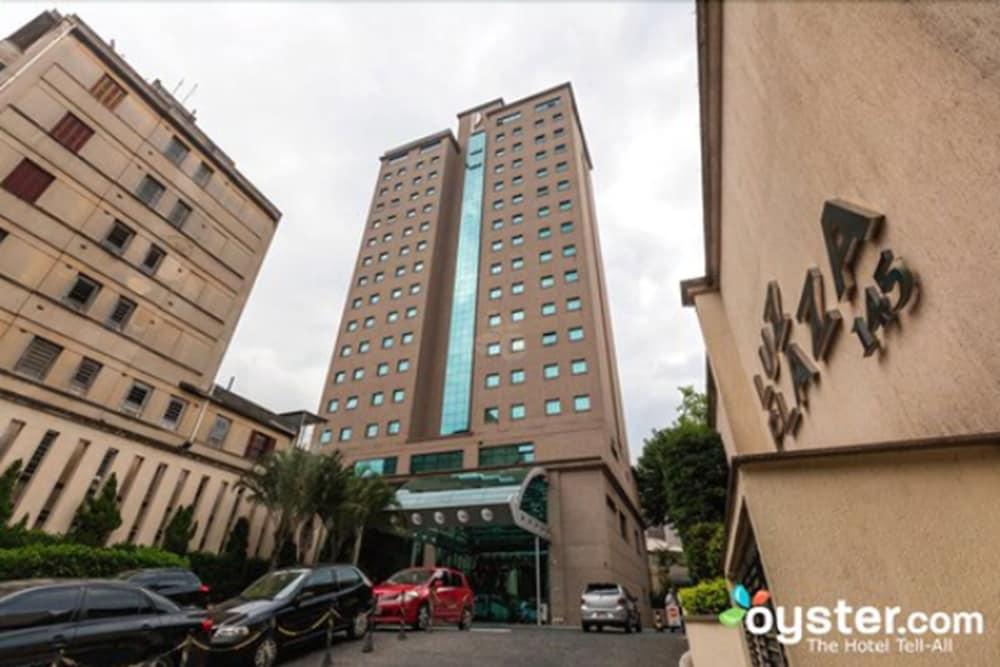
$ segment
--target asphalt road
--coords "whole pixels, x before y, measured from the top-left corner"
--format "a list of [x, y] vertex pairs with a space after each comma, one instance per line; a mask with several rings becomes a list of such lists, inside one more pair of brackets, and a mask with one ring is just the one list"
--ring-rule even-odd
[[[627, 667], [675, 667], [688, 645], [683, 635], [644, 630], [641, 634], [626, 635], [617, 629], [584, 634], [579, 628], [490, 627], [475, 626], [470, 632], [461, 632], [454, 628], [436, 629], [430, 633], [408, 632], [406, 641], [398, 640], [395, 631], [383, 630], [374, 632], [374, 652], [362, 654], [362, 641], [336, 640], [331, 651], [333, 665], [371, 666], [486, 667], [496, 665], [529, 665], [539, 667], [571, 665], [577, 667], [621, 665]], [[282, 663], [283, 667], [321, 667], [324, 651], [315, 647], [308, 650], [302, 649], [286, 656]]]

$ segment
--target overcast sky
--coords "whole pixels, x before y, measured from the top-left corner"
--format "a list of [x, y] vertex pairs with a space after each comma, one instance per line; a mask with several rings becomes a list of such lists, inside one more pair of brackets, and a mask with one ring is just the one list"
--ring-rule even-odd
[[456, 125], [456, 112], [500, 96], [510, 101], [568, 80], [572, 81], [594, 165], [593, 178], [631, 451], [634, 460], [650, 430], [673, 420], [680, 384], [704, 385], [704, 355], [693, 310], [680, 307], [678, 280], [703, 274], [702, 259], [696, 42], [693, 2], [430, 4], [249, 3], [16, 3], [0, 0], [0, 33], [7, 34], [45, 8], [79, 15], [149, 80], [159, 78], [171, 89], [183, 78], [179, 98], [198, 85], [187, 106], [196, 109], [200, 125], [236, 162], [238, 167], [283, 211], [283, 218], [217, 380], [236, 376], [234, 390], [275, 410], [316, 409], [382, 153], [393, 146]]

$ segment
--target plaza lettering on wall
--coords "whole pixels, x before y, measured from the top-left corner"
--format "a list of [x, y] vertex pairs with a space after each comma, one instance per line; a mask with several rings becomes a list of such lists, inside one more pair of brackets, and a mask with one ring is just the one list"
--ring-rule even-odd
[[[817, 267], [808, 268], [795, 314], [795, 321], [808, 327], [812, 346], [808, 354], [798, 343], [789, 341], [793, 323], [792, 317], [783, 309], [781, 289], [776, 281], [770, 281], [766, 288], [761, 344], [758, 352], [763, 374], [754, 374], [753, 381], [763, 408], [767, 413], [769, 429], [780, 450], [785, 435], [795, 436], [808, 406], [809, 387], [820, 379], [815, 361], [826, 360], [842, 329], [843, 318], [839, 308], [827, 309], [823, 275]], [[821, 226], [833, 280], [837, 303], [854, 301], [857, 291], [854, 268], [861, 251], [878, 238], [885, 216], [841, 200], [825, 201], [821, 219]], [[915, 274], [889, 249], [882, 249], [872, 277], [874, 283], [864, 286], [863, 314], [854, 317], [851, 329], [867, 358], [882, 347], [877, 331], [896, 324], [901, 312], [916, 301], [919, 285]], [[787, 363], [795, 402], [791, 407], [778, 385], [782, 355]]]

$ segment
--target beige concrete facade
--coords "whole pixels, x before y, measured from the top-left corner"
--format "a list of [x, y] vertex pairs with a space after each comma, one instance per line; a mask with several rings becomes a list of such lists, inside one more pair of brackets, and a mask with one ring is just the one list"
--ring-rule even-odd
[[197, 126], [194, 117], [157, 82], [149, 85], [81, 20], [47, 11], [0, 43], [0, 399], [0, 468], [19, 458], [26, 464], [14, 517], [28, 516], [28, 525], [56, 532], [65, 532], [81, 499], [114, 472], [118, 478], [124, 523], [110, 540], [154, 544], [174, 508], [194, 503], [199, 529], [191, 548], [218, 549], [235, 517], [249, 512], [234, 487], [237, 480], [265, 450], [292, 445], [298, 430], [294, 423], [214, 386], [215, 377], [281, 215]]
[[[542, 465], [548, 473], [551, 540], [549, 564], [551, 618], [558, 623], [579, 622], [579, 594], [587, 582], [613, 580], [626, 584], [648, 609], [649, 582], [635, 482], [631, 475], [590, 176], [591, 163], [571, 86], [564, 84], [508, 104], [498, 99], [458, 114], [458, 133], [443, 131], [390, 150], [383, 154], [355, 271], [335, 345], [320, 410], [329, 423], [316, 433], [316, 446], [339, 449], [349, 463], [380, 461], [399, 483], [412, 475], [515, 465]], [[466, 428], [450, 428], [443, 414], [449, 370], [456, 274], [475, 281], [474, 322], [470, 330], [471, 364]], [[465, 212], [479, 215], [479, 240], [472, 274], [458, 273], [466, 163], [482, 160], [481, 210]], [[498, 462], [491, 447], [529, 445], [532, 451]], [[470, 138], [484, 137], [483, 155], [470, 155]], [[428, 462], [424, 454], [450, 454], [447, 460]]]
[[[880, 3], [700, 3], [699, 12], [706, 276], [683, 284], [683, 298], [697, 310], [710, 361], [715, 419], [732, 466], [727, 570], [730, 581], [761, 584], [763, 575], [776, 605], [898, 605], [906, 611], [980, 611], [986, 619], [986, 634], [954, 637], [954, 654], [903, 653], [891, 637], [889, 654], [825, 655], [802, 643], [783, 647], [788, 665], [994, 664], [998, 658], [996, 632], [1000, 605], [982, 581], [999, 565], [1000, 528], [992, 507], [1000, 484], [1000, 415], [994, 407], [1000, 370], [993, 327], [1000, 308], [986, 268], [996, 264], [998, 191], [990, 185], [1000, 164], [1000, 147], [992, 138], [1000, 117], [996, 30], [1000, 13], [993, 3]], [[823, 222], [833, 227], [831, 206], [874, 221], [852, 256], [841, 243], [849, 235], [844, 225], [826, 243]], [[813, 318], [803, 292], [813, 297], [835, 333], [824, 351], [822, 315]], [[900, 307], [908, 273], [916, 279], [910, 301]], [[858, 328], [878, 341], [866, 356]], [[857, 285], [838, 298], [837, 275]], [[809, 270], [818, 269], [819, 280], [807, 284]]]

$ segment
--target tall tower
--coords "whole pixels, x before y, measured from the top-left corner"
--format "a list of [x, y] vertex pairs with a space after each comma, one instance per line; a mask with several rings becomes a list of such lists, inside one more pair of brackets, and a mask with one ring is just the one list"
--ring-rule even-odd
[[[454, 472], [476, 470], [489, 486], [490, 471], [541, 469], [548, 487], [544, 524], [536, 534], [545, 539], [547, 562], [544, 598], [550, 602], [553, 621], [576, 622], [579, 590], [589, 581], [622, 581], [644, 599], [648, 580], [635, 485], [631, 475], [590, 174], [592, 166], [571, 86], [566, 83], [508, 104], [500, 98], [459, 113], [458, 137], [446, 129], [384, 153], [320, 408], [329, 425], [317, 433], [319, 446], [336, 448], [361, 472], [390, 475], [403, 485], [401, 497], [416, 498], [413, 481], [438, 476], [435, 488], [459, 487], [476, 477]], [[405, 513], [419, 537], [433, 543], [418, 512]], [[457, 520], [444, 510], [435, 515], [442, 527]]]

